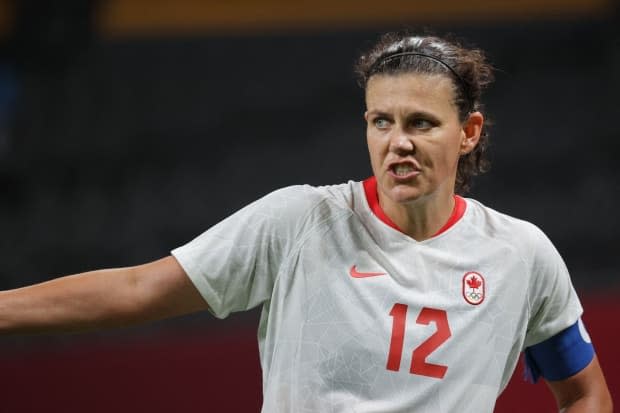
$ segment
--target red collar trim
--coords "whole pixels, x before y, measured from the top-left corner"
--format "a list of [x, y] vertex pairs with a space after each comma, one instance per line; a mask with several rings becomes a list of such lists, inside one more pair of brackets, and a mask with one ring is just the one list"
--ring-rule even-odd
[[379, 201], [378, 197], [377, 184], [376, 178], [373, 176], [363, 181], [363, 185], [367, 201], [370, 208], [375, 215], [383, 222], [394, 229], [400, 232], [403, 232], [385, 213], [381, 207]]
[[453, 209], [451, 215], [447, 221], [433, 236], [437, 236], [445, 232], [456, 224], [463, 216], [466, 210], [467, 204], [465, 200], [461, 197], [457, 195], [454, 195], [454, 199], [455, 201]]
[[[403, 232], [384, 212], [379, 203], [376, 178], [374, 176], [362, 181], [366, 198], [371, 211], [383, 222], [387, 225], [400, 232]], [[457, 195], [454, 195], [455, 204], [451, 214], [448, 220], [433, 237], [437, 236], [445, 232], [457, 223], [463, 216], [466, 210], [466, 201], [461, 197]]]

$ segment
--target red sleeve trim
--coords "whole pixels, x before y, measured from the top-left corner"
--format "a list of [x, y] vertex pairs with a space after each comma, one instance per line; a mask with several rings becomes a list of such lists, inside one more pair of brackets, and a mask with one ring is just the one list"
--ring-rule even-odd
[[[364, 192], [369, 206], [372, 212], [383, 222], [387, 225], [400, 232], [404, 232], [385, 214], [379, 203], [376, 178], [373, 176], [363, 181]], [[467, 205], [465, 200], [461, 197], [457, 195], [454, 195], [455, 204], [450, 217], [446, 223], [433, 236], [437, 236], [445, 232], [457, 223], [463, 216], [466, 210]]]

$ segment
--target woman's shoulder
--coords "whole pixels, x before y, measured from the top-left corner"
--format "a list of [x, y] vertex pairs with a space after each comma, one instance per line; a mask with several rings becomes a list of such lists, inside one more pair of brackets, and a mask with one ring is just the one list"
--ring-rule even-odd
[[530, 245], [548, 241], [547, 237], [541, 229], [535, 224], [529, 221], [509, 214], [488, 206], [477, 200], [466, 197], [469, 220], [472, 225], [481, 230], [488, 235], [498, 240], [506, 240], [512, 243], [518, 243], [521, 241], [525, 244]]
[[330, 204], [337, 207], [350, 207], [353, 201], [356, 188], [361, 183], [354, 181], [347, 181], [349, 182], [339, 184], [315, 186], [306, 184], [302, 185], [292, 185], [278, 189], [268, 194], [265, 198], [279, 203], [283, 203], [293, 207], [297, 207], [305, 209], [314, 207], [319, 204]]

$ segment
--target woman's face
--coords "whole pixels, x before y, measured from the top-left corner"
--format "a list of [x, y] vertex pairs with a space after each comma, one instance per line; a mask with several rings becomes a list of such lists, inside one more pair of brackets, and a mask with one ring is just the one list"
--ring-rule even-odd
[[459, 157], [473, 150], [478, 141], [483, 120], [482, 115], [477, 111], [462, 125], [454, 101], [453, 81], [446, 76], [425, 74], [406, 73], [394, 75], [375, 75], [369, 79], [366, 90], [366, 102], [367, 140], [372, 168], [378, 184], [380, 200], [402, 204], [433, 195], [451, 196], [454, 192], [456, 174]]

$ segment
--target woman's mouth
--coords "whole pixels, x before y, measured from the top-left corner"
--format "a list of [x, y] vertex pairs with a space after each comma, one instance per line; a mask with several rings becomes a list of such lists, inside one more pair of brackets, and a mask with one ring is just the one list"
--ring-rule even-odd
[[396, 175], [401, 177], [410, 174], [414, 170], [412, 166], [410, 165], [397, 165], [394, 167], [394, 171]]
[[397, 180], [406, 180], [411, 179], [419, 175], [421, 171], [413, 163], [407, 162], [397, 163], [391, 165], [388, 169], [388, 174], [393, 178]]

